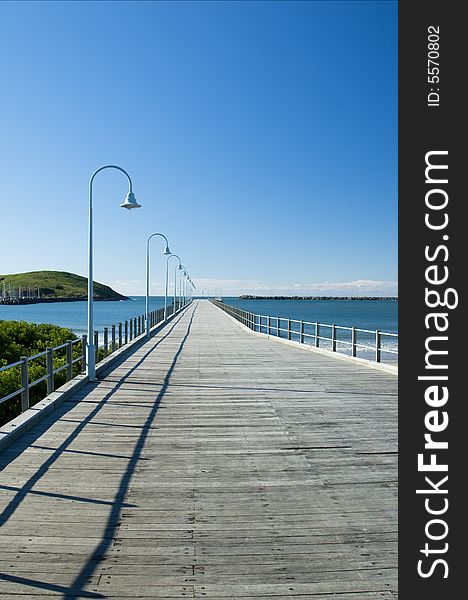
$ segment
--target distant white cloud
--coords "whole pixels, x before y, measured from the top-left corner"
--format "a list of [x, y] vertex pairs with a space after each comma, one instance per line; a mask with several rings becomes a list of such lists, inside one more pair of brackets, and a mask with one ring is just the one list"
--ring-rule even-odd
[[[135, 279], [135, 280], [124, 281], [118, 280], [108, 284], [116, 291], [122, 294], [127, 296], [138, 295], [145, 295], [145, 285], [144, 281]], [[161, 291], [155, 290], [152, 287], [151, 293], [155, 295], [159, 295]]]
[[[195, 294], [201, 294], [203, 290], [212, 295], [236, 296], [242, 294], [265, 295], [304, 295], [355, 296], [396, 296], [398, 292], [397, 282], [389, 281], [368, 280], [366, 279], [344, 282], [297, 283], [291, 284], [271, 284], [260, 280], [193, 278], [197, 288]], [[142, 280], [131, 280], [129, 281], [116, 281], [110, 285], [119, 292], [126, 295], [143, 295], [145, 287]], [[164, 293], [163, 286], [155, 283], [151, 288], [151, 294], [160, 295]]]

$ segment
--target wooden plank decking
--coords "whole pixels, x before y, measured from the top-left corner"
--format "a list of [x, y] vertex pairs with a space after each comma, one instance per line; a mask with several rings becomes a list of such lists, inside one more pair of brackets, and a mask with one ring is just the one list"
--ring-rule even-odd
[[179, 598], [300, 599], [329, 600], [335, 593], [340, 600], [393, 600], [396, 596], [396, 520], [397, 380], [394, 375], [286, 345], [245, 332], [225, 314], [204, 300], [195, 303], [96, 385], [88, 385], [2, 454], [0, 488], [0, 597], [5, 598]]

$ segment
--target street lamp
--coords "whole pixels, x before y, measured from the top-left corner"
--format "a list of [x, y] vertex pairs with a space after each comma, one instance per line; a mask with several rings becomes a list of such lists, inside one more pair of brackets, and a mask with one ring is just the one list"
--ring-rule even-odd
[[[177, 271], [179, 271], [183, 269], [183, 267], [179, 258], [179, 265], [175, 267], [174, 274], [174, 307], [176, 307], [177, 286]], [[181, 300], [177, 301], [177, 310], [180, 306], [180, 301]]]
[[90, 381], [95, 381], [95, 354], [96, 350], [94, 344], [94, 326], [93, 303], [93, 296], [94, 292], [93, 285], [93, 185], [96, 175], [100, 172], [106, 169], [114, 169], [123, 173], [127, 178], [129, 185], [129, 190], [124, 201], [120, 206], [129, 210], [141, 207], [136, 200], [132, 190], [132, 181], [128, 173], [121, 167], [114, 165], [106, 165], [97, 169], [92, 175], [89, 182], [89, 215], [88, 238], [88, 318], [86, 374], [88, 375]]
[[188, 274], [184, 266], [183, 280], [182, 284], [183, 294], [183, 301], [184, 307], [186, 303], [187, 287]]
[[185, 278], [187, 275], [186, 269], [184, 265], [178, 265], [180, 266], [176, 269], [184, 272], [180, 274], [179, 283], [179, 305], [181, 305], [182, 304], [182, 297], [184, 297], [184, 301], [183, 304], [186, 304], [185, 303], [185, 291], [184, 286], [185, 282]]
[[[181, 264], [180, 257], [175, 254], [171, 254], [167, 256], [166, 264], [166, 268], [165, 289], [165, 294], [167, 298], [168, 292], [168, 276], [169, 260], [173, 257], [177, 258], [179, 262], [179, 266]], [[176, 293], [175, 292], [175, 281], [174, 283], [174, 298], [173, 313], [171, 314], [174, 314], [176, 310], [175, 297]], [[167, 317], [165, 312], [165, 314], [165, 321]], [[176, 270], [175, 272], [175, 277], [176, 275]], [[177, 271], [177, 266], [176, 269]]]
[[[168, 241], [165, 235], [161, 233], [154, 233], [147, 238], [146, 258], [146, 324], [146, 337], [148, 340], [150, 335], [149, 318], [149, 309], [150, 267], [150, 241], [153, 237], [158, 236], [162, 237], [165, 241], [165, 248], [162, 255], [171, 255], [171, 252], [169, 248]], [[164, 313], [164, 319], [166, 319], [167, 303], [167, 292], [165, 296]]]
[[195, 288], [195, 286], [190, 277], [189, 279], [190, 286], [189, 289], [189, 300], [191, 303], [193, 296], [193, 291]]

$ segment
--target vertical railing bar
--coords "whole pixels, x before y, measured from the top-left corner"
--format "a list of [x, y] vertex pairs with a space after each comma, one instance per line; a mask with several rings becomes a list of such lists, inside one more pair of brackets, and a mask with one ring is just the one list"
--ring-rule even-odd
[[29, 409], [29, 384], [28, 361], [28, 356], [21, 356], [20, 359], [21, 363], [20, 367], [21, 385], [22, 390], [21, 395], [21, 408], [22, 412], [23, 412]]
[[53, 355], [53, 348], [47, 348], [46, 352], [46, 356], [47, 386], [47, 394], [51, 394], [54, 390]]
[[87, 335], [83, 334], [81, 340], [82, 338], [82, 356], [81, 367], [81, 371], [83, 374], [86, 370], [86, 355], [87, 339]]
[[103, 342], [103, 351], [104, 357], [107, 357], [108, 351], [108, 327], [104, 327]]
[[94, 337], [95, 357], [95, 363], [98, 363], [99, 359], [99, 335], [98, 331], [94, 331]]
[[67, 381], [71, 380], [73, 376], [73, 369], [72, 356], [73, 344], [71, 340], [67, 340], [66, 352], [66, 356], [67, 366], [66, 373]]

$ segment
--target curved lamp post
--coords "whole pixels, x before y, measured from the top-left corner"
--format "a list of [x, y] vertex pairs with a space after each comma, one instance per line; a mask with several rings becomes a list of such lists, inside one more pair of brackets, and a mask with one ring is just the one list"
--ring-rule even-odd
[[[146, 304], [145, 302], [146, 310], [146, 334], [147, 340], [150, 336], [149, 315], [149, 310], [150, 266], [150, 241], [153, 237], [158, 236], [162, 237], [165, 241], [165, 248], [162, 255], [171, 255], [171, 252], [169, 248], [168, 241], [165, 235], [161, 233], [154, 233], [147, 238], [146, 264]], [[166, 321], [167, 303], [167, 280], [166, 283], [166, 289], [164, 309], [164, 318]]]
[[183, 269], [183, 267], [179, 258], [179, 265], [175, 267], [174, 274], [174, 311], [175, 309], [176, 305], [178, 310], [180, 307], [180, 301], [176, 301], [177, 293], [177, 271], [179, 271]]
[[189, 283], [188, 290], [188, 299], [190, 303], [192, 299], [192, 295], [193, 283], [190, 277], [189, 276], [188, 283]]
[[179, 306], [182, 305], [182, 298], [184, 295], [184, 286], [186, 273], [186, 269], [184, 265], [178, 265], [180, 266], [176, 269], [184, 272], [180, 274], [179, 281]]
[[184, 267], [183, 277], [182, 284], [183, 304], [185, 307], [186, 302], [187, 284], [188, 274]]
[[93, 185], [96, 175], [100, 172], [106, 169], [114, 169], [123, 173], [127, 178], [129, 185], [129, 189], [126, 197], [124, 201], [120, 206], [123, 208], [130, 209], [142, 207], [136, 200], [132, 190], [132, 181], [128, 173], [121, 167], [114, 165], [106, 165], [97, 169], [92, 175], [89, 182], [89, 215], [88, 238], [88, 318], [86, 374], [88, 375], [90, 381], [95, 381], [95, 354], [96, 350], [94, 344], [94, 330], [93, 297], [94, 292], [93, 283]]
[[[179, 256], [175, 254], [170, 254], [167, 258], [166, 265], [166, 269], [165, 290], [165, 294], [167, 298], [168, 292], [168, 276], [169, 260], [173, 257], [177, 258], [179, 262], [179, 266], [181, 264], [181, 260]], [[175, 281], [174, 283], [174, 295], [173, 314], [174, 314], [176, 310], [176, 302], [175, 295], [176, 297], [175, 286]], [[165, 310], [165, 320], [167, 319], [166, 312]], [[175, 277], [176, 275], [177, 268], [176, 266]]]

